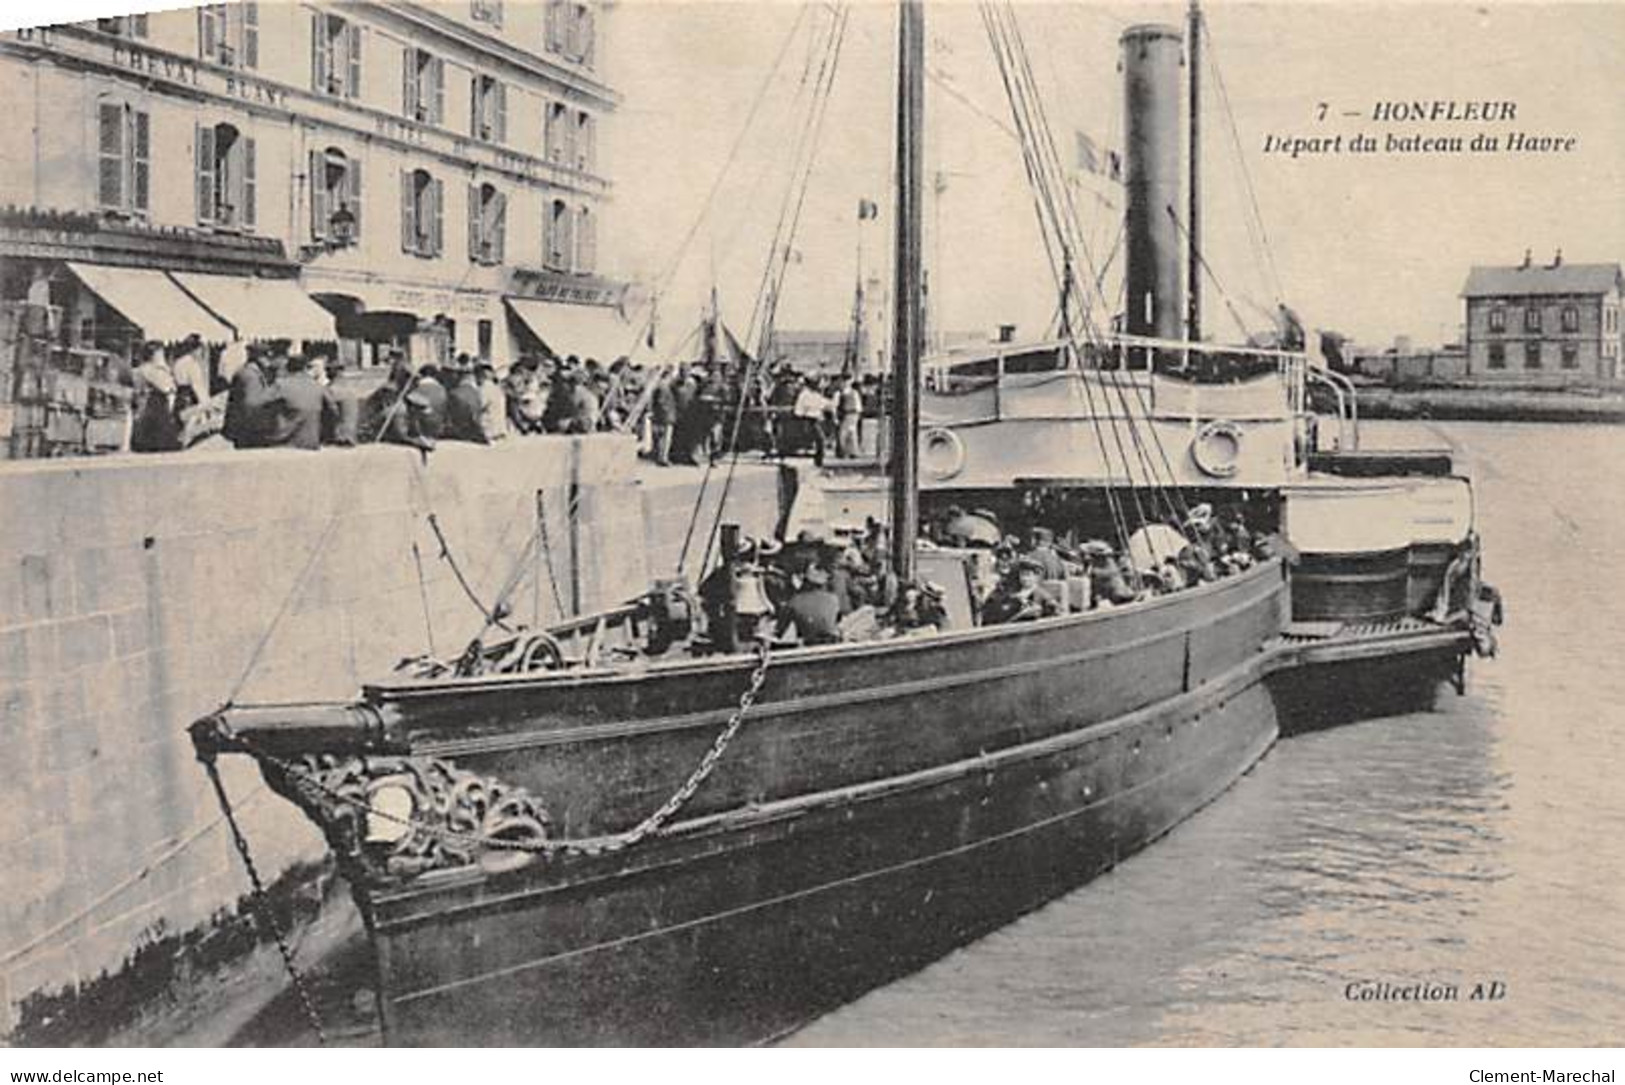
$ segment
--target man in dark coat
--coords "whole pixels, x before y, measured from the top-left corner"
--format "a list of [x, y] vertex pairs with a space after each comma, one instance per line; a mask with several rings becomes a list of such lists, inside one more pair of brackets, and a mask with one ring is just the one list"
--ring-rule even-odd
[[446, 405], [446, 439], [488, 443], [482, 423], [483, 397], [472, 368], [459, 368], [451, 373]]
[[1060, 614], [1060, 603], [1044, 589], [1041, 583], [1042, 567], [1030, 557], [1024, 557], [1017, 563], [1014, 580], [1007, 579], [1000, 584], [986, 602], [983, 612], [984, 623], [989, 625], [1031, 621]]
[[323, 411], [326, 399], [323, 389], [309, 374], [305, 357], [295, 356], [287, 359], [285, 372], [274, 387], [272, 399], [265, 410], [266, 426], [264, 440], [266, 446], [315, 450], [320, 449]]
[[417, 435], [432, 441], [441, 437], [446, 427], [448, 393], [439, 378], [440, 372], [437, 366], [426, 364], [419, 369], [416, 381], [406, 399]]
[[231, 380], [222, 432], [238, 448], [262, 447], [266, 444], [270, 419], [268, 409], [273, 398], [274, 368], [268, 358], [269, 348], [256, 343], [250, 349], [247, 361]]

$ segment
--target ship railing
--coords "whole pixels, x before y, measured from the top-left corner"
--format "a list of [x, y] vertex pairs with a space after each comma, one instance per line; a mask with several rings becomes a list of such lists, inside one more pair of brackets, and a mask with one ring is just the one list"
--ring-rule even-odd
[[1359, 426], [1357, 390], [1351, 381], [1344, 375], [1322, 366], [1310, 366], [1307, 371], [1310, 378], [1331, 388], [1335, 398], [1338, 418], [1338, 438], [1337, 449], [1342, 450], [1357, 450], [1359, 446]]

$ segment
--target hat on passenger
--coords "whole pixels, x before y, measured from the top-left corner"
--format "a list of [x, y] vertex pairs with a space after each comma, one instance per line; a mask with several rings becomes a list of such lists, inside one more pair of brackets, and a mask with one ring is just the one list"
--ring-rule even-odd
[[1205, 528], [1211, 524], [1213, 517], [1213, 509], [1210, 504], [1202, 503], [1191, 509], [1186, 520], [1188, 526]]
[[803, 578], [807, 583], [820, 586], [828, 585], [830, 578], [829, 572], [821, 565], [812, 564], [803, 573]]

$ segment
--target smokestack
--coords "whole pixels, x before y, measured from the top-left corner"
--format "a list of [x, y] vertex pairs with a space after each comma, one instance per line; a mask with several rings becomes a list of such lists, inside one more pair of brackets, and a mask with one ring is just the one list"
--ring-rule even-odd
[[1519, 270], [1526, 270], [1530, 268], [1532, 263], [1532, 249], [1526, 248], [1522, 264], [1520, 266]]
[[1555, 252], [1555, 254], [1552, 262], [1549, 266], [1553, 269], [1556, 269], [1562, 265], [1562, 251], [1559, 247]]
[[1125, 91], [1126, 283], [1126, 321], [1128, 334], [1171, 339], [1181, 339], [1186, 315], [1178, 212], [1182, 205], [1180, 106], [1182, 94], [1183, 37], [1172, 26], [1147, 24], [1129, 27], [1120, 38]]

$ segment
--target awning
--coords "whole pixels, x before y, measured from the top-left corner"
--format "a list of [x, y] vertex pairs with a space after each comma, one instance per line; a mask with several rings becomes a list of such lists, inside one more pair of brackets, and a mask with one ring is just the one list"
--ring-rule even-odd
[[172, 276], [191, 295], [236, 330], [239, 337], [246, 340], [279, 339], [318, 341], [337, 339], [333, 315], [312, 300], [294, 281], [176, 272]]
[[230, 342], [234, 337], [231, 330], [174, 283], [163, 271], [70, 262], [66, 266], [91, 291], [143, 333], [149, 339], [168, 342], [178, 341], [195, 332], [206, 342]]
[[507, 296], [506, 302], [516, 317], [558, 357], [575, 356], [607, 363], [629, 353], [633, 347], [636, 331], [620, 314], [618, 310], [610, 307], [550, 302]]

